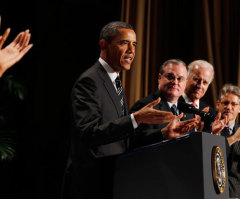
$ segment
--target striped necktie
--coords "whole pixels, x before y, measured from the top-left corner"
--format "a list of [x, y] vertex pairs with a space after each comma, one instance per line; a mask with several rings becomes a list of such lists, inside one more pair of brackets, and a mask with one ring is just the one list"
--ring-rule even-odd
[[171, 110], [174, 115], [178, 116], [177, 108], [175, 104], [174, 103], [171, 107]]
[[125, 113], [125, 106], [123, 93], [123, 89], [121, 81], [118, 75], [117, 78], [115, 80], [117, 91], [117, 92], [119, 99], [122, 111], [122, 114], [124, 117]]

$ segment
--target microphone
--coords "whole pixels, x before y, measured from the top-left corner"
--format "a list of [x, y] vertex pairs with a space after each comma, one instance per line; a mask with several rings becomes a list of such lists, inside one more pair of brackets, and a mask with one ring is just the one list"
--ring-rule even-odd
[[216, 116], [211, 113], [202, 111], [194, 107], [193, 105], [182, 102], [178, 102], [178, 108], [181, 112], [195, 114], [199, 115], [202, 119], [204, 121], [211, 122], [211, 123], [215, 121]]

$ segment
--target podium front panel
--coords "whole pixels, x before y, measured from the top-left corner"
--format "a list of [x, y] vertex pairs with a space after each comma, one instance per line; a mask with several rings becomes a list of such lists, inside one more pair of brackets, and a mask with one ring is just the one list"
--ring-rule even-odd
[[212, 150], [214, 146], [220, 146], [223, 152], [224, 156], [225, 169], [227, 174], [225, 142], [225, 137], [213, 135], [206, 133], [197, 132], [187, 136], [156, 144], [141, 148], [131, 153], [120, 156], [117, 158], [116, 163], [114, 185], [114, 199], [198, 199], [225, 199], [229, 198], [227, 176], [226, 174], [226, 184], [225, 191], [221, 194], [216, 191], [213, 180], [211, 158], [212, 160]]

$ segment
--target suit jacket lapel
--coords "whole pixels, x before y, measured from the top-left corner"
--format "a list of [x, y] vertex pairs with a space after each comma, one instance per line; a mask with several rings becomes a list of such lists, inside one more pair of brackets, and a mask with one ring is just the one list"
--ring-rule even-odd
[[125, 105], [125, 114], [128, 115], [128, 107], [126, 98], [124, 88], [123, 90], [123, 97]]
[[168, 101], [164, 101], [166, 100], [162, 98], [162, 99], [158, 105], [159, 106], [159, 110], [171, 112], [171, 110], [167, 102]]
[[171, 110], [168, 104], [166, 98], [165, 100], [164, 96], [162, 96], [160, 91], [158, 89], [153, 95], [153, 99], [156, 100], [159, 96], [161, 99], [160, 103], [155, 106], [154, 108], [158, 109], [159, 110], [171, 112]]
[[114, 104], [120, 118], [122, 116], [122, 112], [120, 103], [119, 102], [119, 98], [117, 94], [116, 90], [110, 78], [105, 70], [101, 64], [99, 63], [97, 67], [98, 67], [98, 72], [100, 77], [103, 81], [103, 83], [106, 89], [109, 94], [110, 98], [112, 99], [113, 103]]
[[206, 107], [208, 106], [208, 105], [200, 100], [199, 103], [199, 109], [202, 110]]

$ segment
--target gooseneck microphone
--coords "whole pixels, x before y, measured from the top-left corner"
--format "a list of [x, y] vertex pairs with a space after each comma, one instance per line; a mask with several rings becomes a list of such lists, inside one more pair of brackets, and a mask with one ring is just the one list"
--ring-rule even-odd
[[203, 121], [206, 121], [211, 123], [215, 121], [216, 116], [211, 113], [202, 111], [194, 107], [193, 105], [182, 102], [178, 102], [178, 109], [182, 112], [186, 113], [195, 114], [199, 115]]

